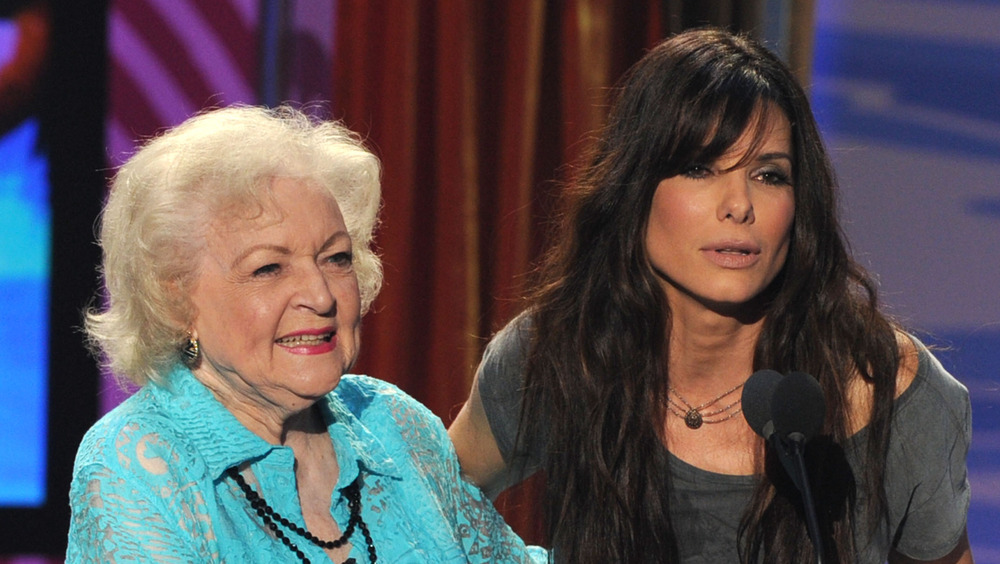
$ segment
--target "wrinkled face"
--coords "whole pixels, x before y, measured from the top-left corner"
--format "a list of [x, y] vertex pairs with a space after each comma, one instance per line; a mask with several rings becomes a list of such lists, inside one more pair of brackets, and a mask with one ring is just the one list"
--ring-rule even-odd
[[748, 131], [716, 162], [690, 164], [682, 174], [661, 181], [655, 190], [646, 233], [647, 252], [652, 267], [660, 278], [671, 310], [689, 305], [732, 314], [763, 292], [783, 268], [789, 249], [795, 206], [793, 187], [792, 132], [786, 116], [775, 106], [761, 122], [763, 137], [749, 156], [755, 131]]
[[192, 298], [196, 311], [191, 333], [199, 340], [202, 358], [195, 374], [219, 395], [237, 399], [254, 408], [298, 411], [334, 389], [356, 358], [359, 344], [360, 300], [357, 279], [352, 266], [352, 247], [339, 206], [320, 190], [299, 180], [277, 179], [273, 182], [273, 200], [266, 200], [262, 215], [220, 219], [210, 227]]

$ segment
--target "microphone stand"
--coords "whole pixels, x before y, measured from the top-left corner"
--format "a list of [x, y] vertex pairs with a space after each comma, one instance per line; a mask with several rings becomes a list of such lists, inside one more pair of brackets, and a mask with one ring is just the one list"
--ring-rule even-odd
[[777, 438], [774, 443], [780, 459], [786, 470], [801, 493], [808, 532], [813, 544], [817, 564], [823, 564], [823, 545], [814, 501], [812, 495], [807, 473], [804, 455], [805, 443], [805, 437], [800, 432], [794, 432], [787, 435], [787, 440], [783, 440], [775, 434], [771, 438]]

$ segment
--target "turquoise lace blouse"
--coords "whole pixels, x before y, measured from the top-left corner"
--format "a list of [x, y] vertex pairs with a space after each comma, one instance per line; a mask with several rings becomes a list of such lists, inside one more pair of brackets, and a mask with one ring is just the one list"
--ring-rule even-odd
[[[77, 455], [70, 492], [72, 515], [66, 562], [296, 562], [297, 557], [269, 532], [233, 480], [224, 476], [226, 468], [249, 462], [248, 481], [276, 511], [296, 523], [304, 523], [295, 486], [292, 449], [270, 444], [243, 427], [186, 368], [178, 367], [168, 378], [169, 386], [147, 385], [99, 421], [87, 432]], [[369, 526], [380, 562], [521, 562], [546, 561], [543, 549], [525, 546], [504, 522], [481, 491], [461, 478], [458, 462], [441, 421], [426, 408], [390, 384], [366, 377], [347, 375], [321, 405], [341, 468], [329, 510], [344, 531], [350, 514], [342, 489], [362, 475], [362, 517]], [[321, 549], [298, 537], [292, 540], [314, 562], [330, 561]], [[361, 534], [354, 534], [351, 556], [361, 563], [369, 561]]]

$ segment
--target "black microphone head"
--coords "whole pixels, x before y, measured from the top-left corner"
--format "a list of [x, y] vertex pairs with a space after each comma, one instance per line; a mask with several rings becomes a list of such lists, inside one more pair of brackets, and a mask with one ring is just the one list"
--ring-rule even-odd
[[771, 413], [774, 424], [774, 430], [781, 437], [786, 437], [794, 433], [802, 434], [802, 441], [808, 441], [821, 431], [825, 416], [825, 398], [819, 383], [810, 375], [800, 372], [791, 372], [776, 385], [772, 398]]
[[742, 409], [745, 418], [751, 428], [759, 435], [768, 439], [773, 431], [773, 425], [769, 425], [772, 420], [772, 398], [778, 382], [782, 380], [783, 376], [774, 370], [766, 369], [754, 372], [748, 379], [744, 385], [741, 397]]

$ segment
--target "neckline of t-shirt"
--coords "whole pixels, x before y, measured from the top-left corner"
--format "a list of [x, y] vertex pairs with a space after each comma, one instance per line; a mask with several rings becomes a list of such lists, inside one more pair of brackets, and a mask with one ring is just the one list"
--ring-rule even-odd
[[[756, 475], [728, 474], [702, 469], [678, 457], [668, 450], [668, 454], [672, 472], [678, 472], [680, 476], [729, 485], [743, 485], [754, 482]], [[914, 337], [910, 336], [918, 351], [918, 368], [913, 380], [906, 390], [894, 400], [894, 411], [897, 412], [905, 407], [909, 403], [911, 398], [924, 383], [930, 360], [929, 353], [924, 345]], [[861, 443], [867, 436], [869, 427], [867, 425], [848, 438], [844, 447], [852, 450], [856, 450], [863, 447]]]

